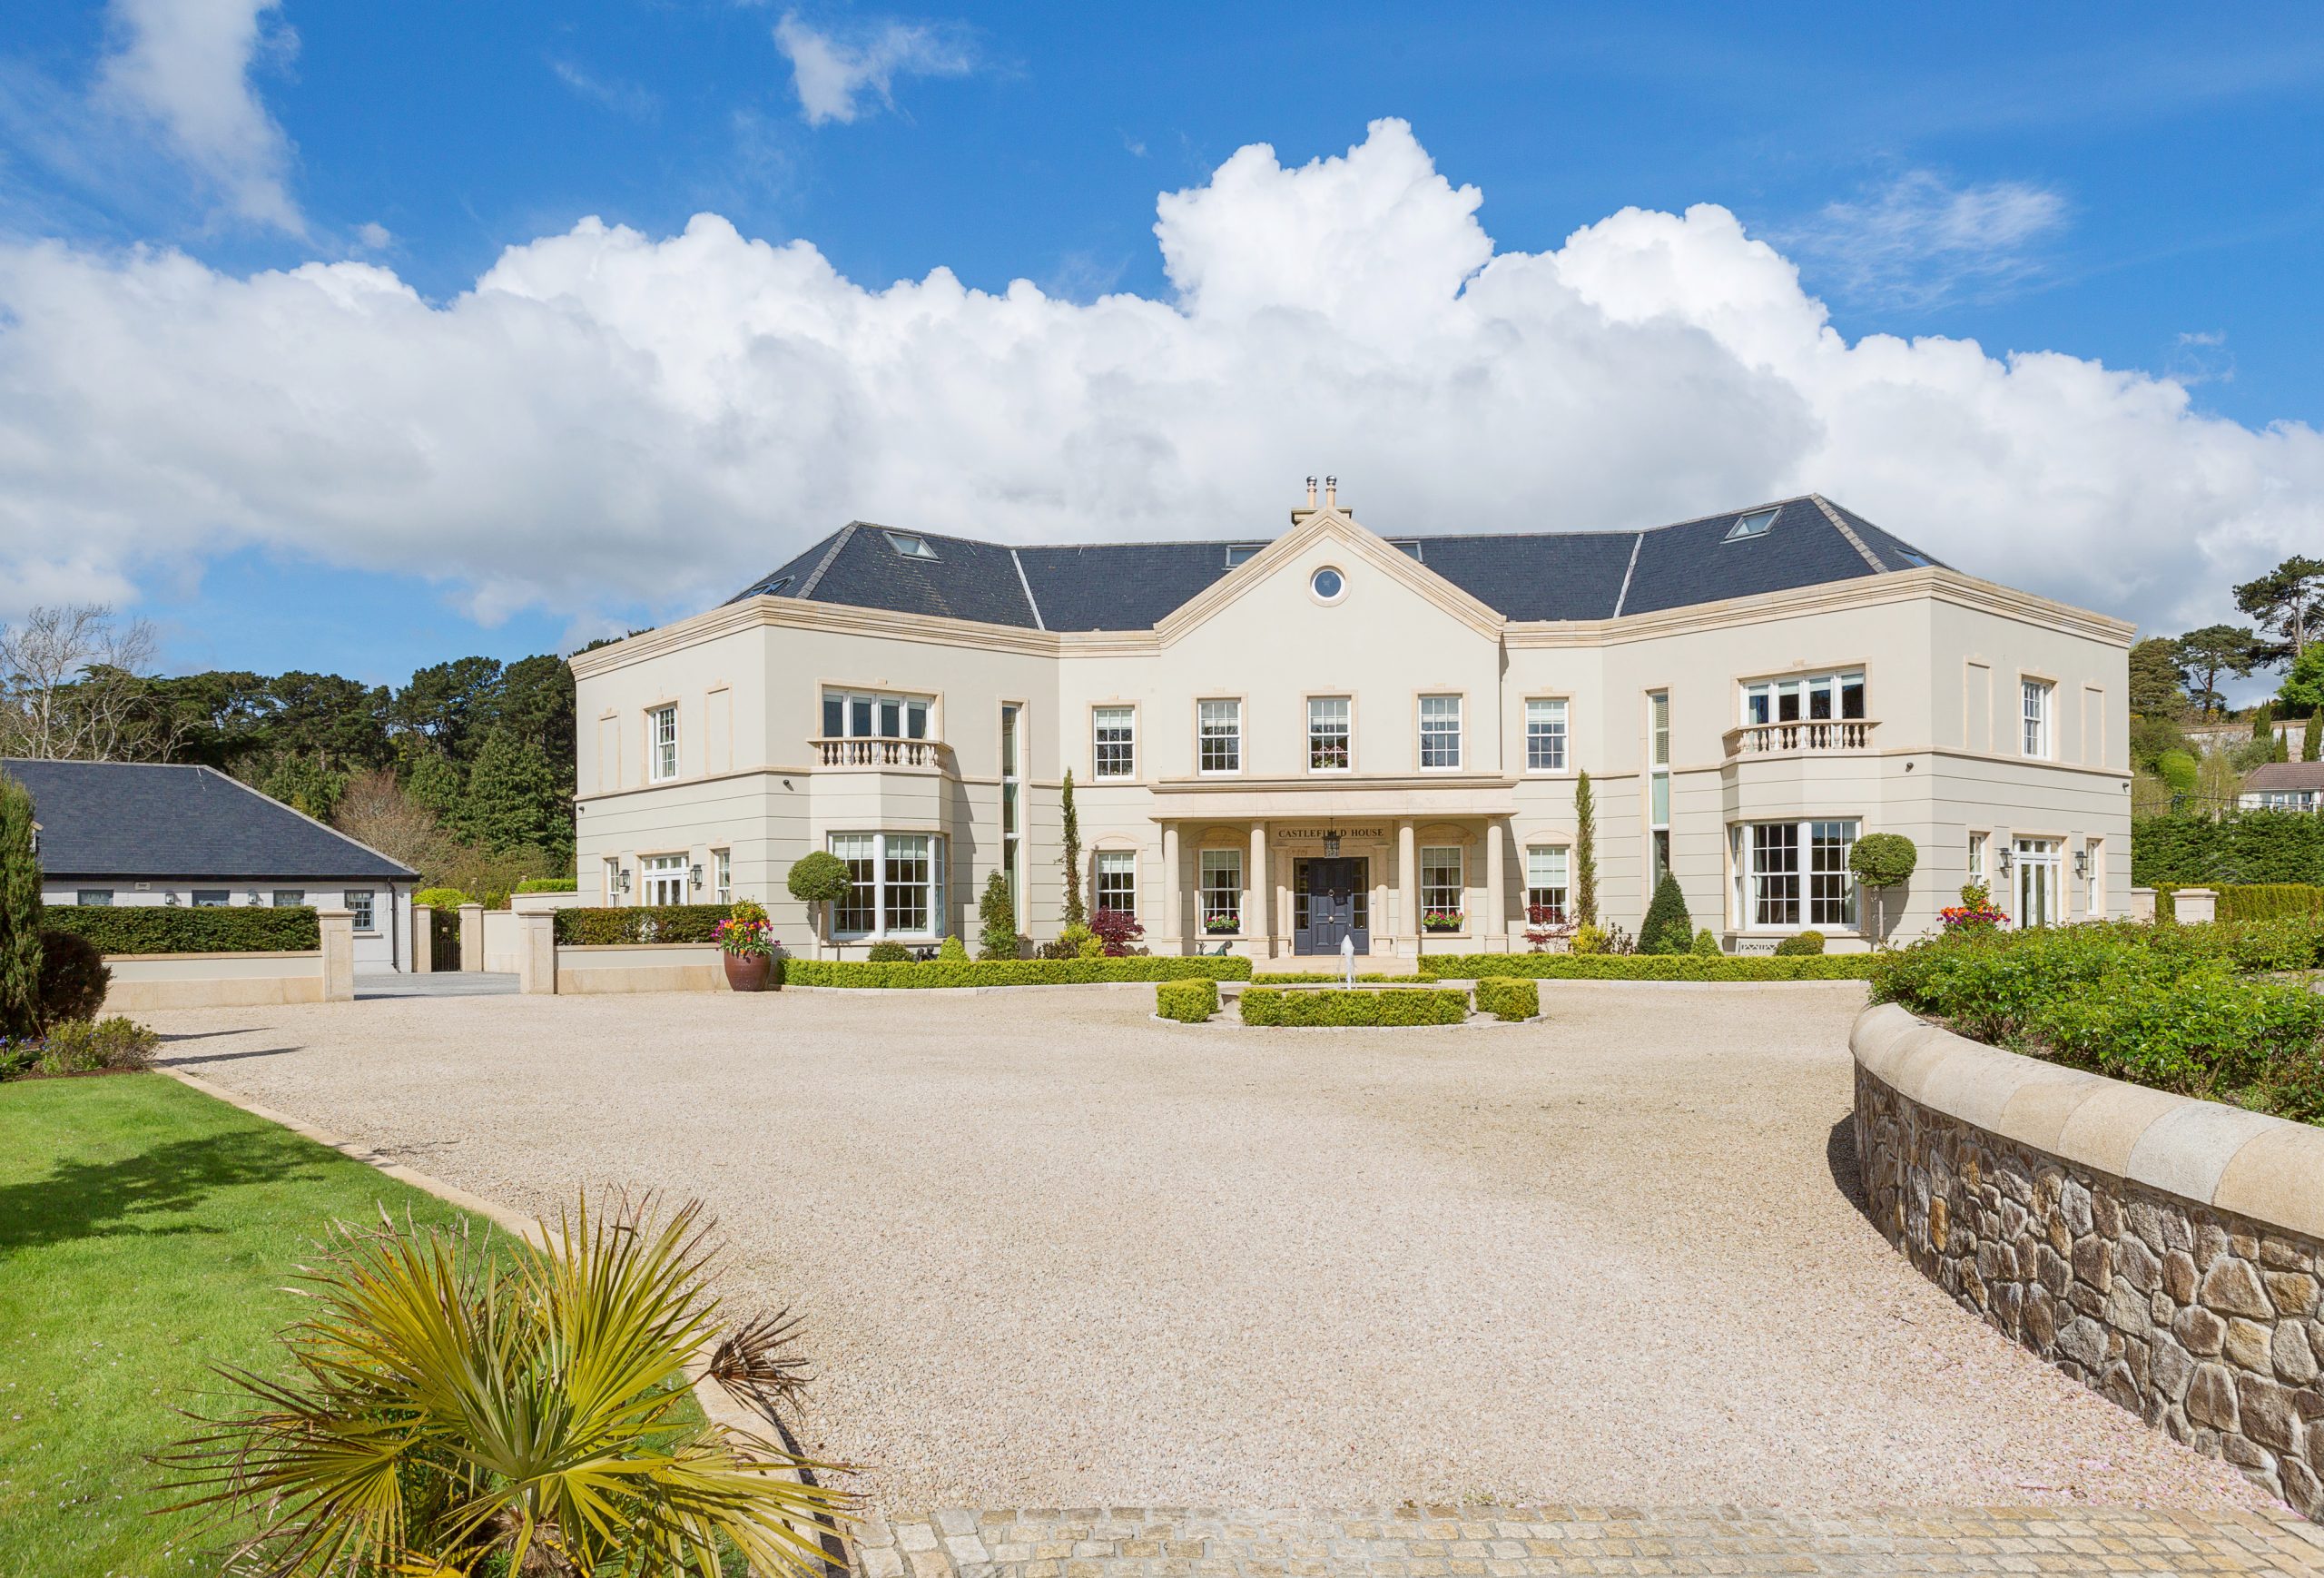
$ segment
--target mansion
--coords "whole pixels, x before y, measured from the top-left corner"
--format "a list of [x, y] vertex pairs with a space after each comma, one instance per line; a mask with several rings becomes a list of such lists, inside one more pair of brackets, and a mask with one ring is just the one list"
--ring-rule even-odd
[[[1842, 950], [1925, 933], [1973, 879], [2022, 925], [2125, 913], [2130, 880], [2125, 623], [1964, 575], [1817, 495], [1645, 530], [1382, 537], [1313, 482], [1287, 532], [1268, 539], [1023, 547], [852, 523], [715, 609], [577, 656], [579, 885], [586, 902], [763, 902], [787, 950], [804, 953], [816, 933], [783, 883], [791, 863], [814, 848], [839, 855], [856, 879], [822, 942], [855, 955], [875, 942], [974, 938], [988, 874], [1007, 874], [1021, 932], [1043, 942], [1059, 930], [1068, 879], [1090, 907], [1134, 912], [1152, 952], [1282, 956], [1523, 951], [1530, 923], [1571, 915], [1577, 898], [1577, 784], [1588, 774], [1600, 919], [1636, 932], [1660, 873], [1676, 874], [1695, 925], [1744, 953], [1811, 929]], [[1872, 902], [1847, 872], [1852, 843], [1866, 832], [1904, 833], [1920, 851], [1911, 883]], [[1077, 870], [1062, 871], [1061, 789], [1070, 773], [1082, 849]]]

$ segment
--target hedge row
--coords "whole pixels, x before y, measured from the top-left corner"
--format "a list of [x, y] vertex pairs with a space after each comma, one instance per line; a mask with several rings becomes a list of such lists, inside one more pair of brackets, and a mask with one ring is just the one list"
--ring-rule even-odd
[[1515, 953], [1472, 955], [1423, 955], [1418, 962], [1423, 974], [1436, 978], [1482, 980], [1494, 977], [1551, 979], [1722, 981], [1767, 981], [1866, 979], [1871, 973], [1874, 954], [1789, 956], [1575, 954], [1571, 953]]
[[43, 925], [84, 938], [103, 954], [215, 953], [317, 950], [320, 945], [316, 910], [308, 906], [185, 907], [159, 905], [55, 905], [43, 910]]
[[1475, 1002], [1479, 1011], [1492, 1014], [1502, 1021], [1521, 1021], [1536, 1017], [1540, 1013], [1539, 987], [1535, 980], [1509, 977], [1486, 977], [1476, 980]]
[[2117, 922], [1933, 939], [1878, 957], [1871, 995], [1935, 1019], [1974, 1039], [2173, 1092], [2230, 1102], [2309, 1122], [2324, 1122], [2324, 997], [2302, 983], [2264, 978], [2324, 962], [2324, 920], [2302, 919], [2263, 923], [2151, 926]]
[[554, 912], [554, 934], [556, 943], [598, 945], [630, 943], [696, 943], [715, 942], [717, 924], [732, 916], [733, 906], [725, 904], [565, 908]]
[[2270, 883], [2263, 884], [2222, 885], [2218, 891], [2217, 919], [2222, 922], [2263, 922], [2306, 916], [2324, 915], [2324, 886], [2299, 883]]
[[1240, 1013], [1245, 1024], [1269, 1026], [1401, 1026], [1457, 1024], [1466, 1021], [1470, 997], [1466, 991], [1447, 989], [1324, 990], [1290, 991], [1252, 986], [1240, 994]]
[[1158, 1017], [1187, 1023], [1202, 1023], [1217, 1011], [1219, 999], [1216, 982], [1208, 979], [1161, 982], [1157, 985], [1157, 1012]]
[[2288, 811], [2253, 811], [2211, 818], [2170, 815], [2138, 819], [2132, 824], [2132, 882], [2140, 886], [2299, 883], [2324, 884], [2324, 815]]
[[785, 960], [785, 984], [821, 987], [927, 989], [1194, 980], [1248, 980], [1251, 962], [1241, 958], [1133, 956], [1064, 960], [970, 961], [936, 960], [925, 962], [872, 962], [854, 961]]

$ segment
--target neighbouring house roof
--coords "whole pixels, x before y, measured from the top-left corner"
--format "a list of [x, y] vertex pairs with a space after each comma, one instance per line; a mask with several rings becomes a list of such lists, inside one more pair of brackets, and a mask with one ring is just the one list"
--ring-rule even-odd
[[415, 879], [418, 873], [206, 765], [0, 760], [0, 770], [26, 785], [34, 797], [43, 872], [50, 877], [271, 879]]
[[2260, 764], [2249, 774], [2243, 783], [2243, 792], [2314, 790], [2324, 791], [2324, 763], [2288, 762]]
[[[1819, 495], [1807, 496], [1640, 531], [1453, 534], [1384, 539], [1512, 622], [1606, 619], [1936, 565], [1940, 562]], [[854, 521], [744, 588], [731, 602], [765, 595], [1057, 631], [1150, 629], [1229, 571], [1238, 551], [1265, 546], [1263, 538], [1018, 547]], [[1773, 509], [1774, 522], [1758, 536], [1729, 540], [1738, 519]], [[898, 538], [921, 540], [936, 557], [918, 557], [898, 547]]]

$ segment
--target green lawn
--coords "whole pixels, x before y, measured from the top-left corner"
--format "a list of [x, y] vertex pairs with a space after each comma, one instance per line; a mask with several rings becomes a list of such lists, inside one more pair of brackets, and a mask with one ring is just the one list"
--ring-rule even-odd
[[331, 1220], [376, 1221], [379, 1204], [423, 1224], [458, 1222], [461, 1213], [371, 1169], [153, 1073], [0, 1084], [0, 1572], [67, 1578], [214, 1573], [215, 1558], [188, 1543], [189, 1517], [147, 1515], [161, 1502], [146, 1455], [191, 1429], [175, 1412], [216, 1386], [206, 1367], [221, 1362], [277, 1374], [282, 1367], [276, 1333], [297, 1318], [300, 1301], [281, 1290]]

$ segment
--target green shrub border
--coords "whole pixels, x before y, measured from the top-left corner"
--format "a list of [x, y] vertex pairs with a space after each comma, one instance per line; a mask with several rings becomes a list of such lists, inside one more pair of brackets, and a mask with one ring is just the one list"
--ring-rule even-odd
[[2324, 915], [2324, 886], [2303, 883], [2266, 883], [2262, 884], [2224, 885], [2218, 888], [2217, 918], [2221, 922], [2260, 922]]
[[1202, 979], [1158, 982], [1156, 989], [1157, 1017], [1187, 1023], [1202, 1023], [1216, 1012], [1219, 1003], [1218, 985], [1214, 979]]
[[1254, 986], [1240, 995], [1240, 1013], [1244, 1024], [1260, 1026], [1321, 1027], [1348, 1026], [1384, 1027], [1459, 1024], [1468, 1018], [1470, 1000], [1466, 991], [1439, 988], [1391, 988], [1378, 991], [1322, 990], [1286, 990]]
[[215, 953], [315, 951], [321, 947], [316, 910], [310, 906], [187, 907], [159, 905], [58, 905], [44, 908], [41, 922], [45, 928], [82, 936], [103, 954]]
[[1552, 953], [1513, 953], [1477, 955], [1422, 955], [1418, 962], [1425, 978], [1484, 980], [1494, 977], [1544, 979], [1708, 981], [1763, 981], [1869, 980], [1876, 955], [1871, 953], [1778, 957], [1761, 955], [1635, 955]]
[[1243, 981], [1250, 977], [1250, 961], [1242, 958], [1147, 956], [1126, 956], [1096, 959], [988, 961], [937, 960], [926, 962], [875, 963], [859, 961], [788, 960], [785, 968], [785, 984], [808, 987], [925, 989], [1185, 981]]
[[554, 941], [565, 945], [607, 945], [645, 943], [701, 943], [716, 942], [716, 925], [732, 915], [732, 904], [699, 904], [692, 905], [564, 908], [554, 912]]
[[1523, 1021], [1538, 1016], [1540, 1010], [1538, 981], [1530, 978], [1495, 977], [1478, 978], [1475, 983], [1476, 1009], [1505, 1021]]

